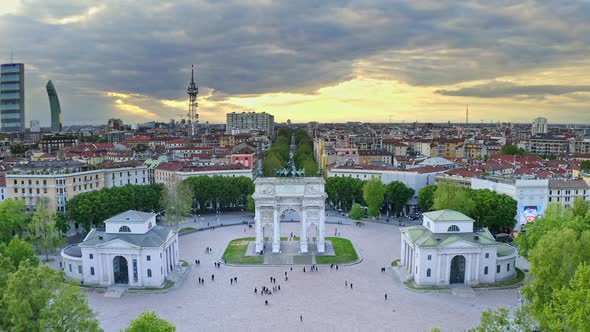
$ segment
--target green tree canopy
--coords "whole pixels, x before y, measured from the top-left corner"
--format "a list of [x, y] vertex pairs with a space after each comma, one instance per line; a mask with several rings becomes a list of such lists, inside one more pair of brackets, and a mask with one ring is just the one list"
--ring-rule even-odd
[[438, 183], [434, 198], [434, 204], [433, 209], [438, 210], [449, 209], [461, 212], [466, 215], [470, 216], [476, 205], [473, 199], [468, 195], [466, 190], [460, 187], [457, 183], [449, 181], [443, 181]]
[[32, 220], [28, 227], [30, 236], [29, 237], [39, 253], [45, 253], [45, 261], [49, 261], [49, 253], [53, 251], [64, 243], [61, 233], [56, 224], [56, 213], [50, 211], [48, 207], [48, 198], [41, 198], [37, 201], [35, 213], [33, 213]]
[[341, 208], [347, 210], [351, 208], [354, 203], [364, 204], [363, 191], [364, 181], [356, 178], [344, 177], [329, 177], [326, 182], [325, 186], [325, 190], [329, 200], [338, 208]]
[[472, 218], [477, 221], [480, 226], [487, 227], [493, 231], [499, 231], [502, 229], [513, 229], [515, 222], [515, 217], [517, 210], [517, 202], [510, 196], [503, 194], [499, 194], [493, 191], [486, 189], [477, 190], [465, 189], [468, 196], [474, 201], [475, 206], [471, 211], [469, 215]]
[[529, 257], [530, 267], [529, 272], [530, 276], [525, 285], [523, 293], [530, 303], [531, 312], [539, 321], [542, 329], [547, 329], [552, 317], [547, 315], [547, 307], [554, 303], [557, 291], [569, 284], [581, 264], [590, 264], [590, 229], [579, 233], [572, 229], [550, 231], [542, 237], [534, 248], [529, 251]]
[[166, 222], [170, 225], [178, 225], [191, 215], [192, 206], [193, 202], [192, 197], [193, 193], [188, 183], [183, 181], [175, 181], [171, 188], [166, 188], [163, 196], [162, 197], [162, 205], [166, 211]]
[[176, 327], [167, 321], [158, 317], [155, 312], [145, 311], [136, 318], [137, 319], [132, 320], [129, 327], [124, 332], [144, 332], [148, 331], [153, 332], [172, 332], [176, 331]]
[[418, 202], [423, 212], [424, 211], [431, 211], [434, 205], [434, 199], [437, 186], [435, 185], [427, 185], [419, 190]]
[[39, 260], [33, 249], [32, 245], [27, 242], [18, 236], [14, 236], [8, 245], [0, 243], [0, 254], [9, 259], [15, 269], [23, 262], [29, 260], [33, 266], [39, 264]]
[[590, 172], [590, 160], [585, 160], [580, 162], [580, 169], [585, 172]]
[[513, 145], [504, 145], [500, 151], [500, 154], [505, 155], [517, 155], [519, 154], [519, 150], [517, 146]]
[[356, 220], [360, 220], [364, 215], [364, 211], [360, 204], [356, 203], [354, 204], [353, 204], [351, 209], [350, 214], [351, 219]]
[[550, 331], [590, 331], [590, 265], [585, 263], [578, 266], [573, 278], [570, 280], [569, 284], [555, 291], [552, 302], [545, 306], [543, 314], [546, 319], [546, 325]]
[[481, 323], [478, 327], [467, 330], [470, 332], [529, 332], [536, 331], [536, 325], [529, 315], [526, 307], [522, 307], [516, 310], [514, 319], [511, 319], [509, 310], [505, 308], [499, 308], [495, 310], [488, 309], [482, 312]]
[[386, 192], [386, 187], [378, 177], [374, 177], [367, 181], [366, 181], [363, 187], [363, 198], [367, 205], [368, 211], [368, 215], [374, 217], [379, 215], [380, 210], [383, 205], [385, 192]]
[[0, 308], [5, 308], [0, 311], [0, 330], [29, 331], [100, 331], [99, 325], [92, 310], [88, 306], [85, 294], [81, 293], [78, 287], [64, 282], [63, 271], [57, 271], [46, 265], [34, 266], [29, 262], [25, 260], [16, 271], [10, 274], [6, 282], [6, 286], [0, 288]]
[[391, 206], [393, 211], [396, 215], [400, 214], [403, 209], [415, 193], [413, 189], [409, 188], [403, 183], [399, 181], [393, 181], [387, 185], [386, 192], [385, 194]]
[[0, 202], [0, 243], [8, 243], [14, 235], [23, 235], [23, 231], [26, 229], [31, 217], [29, 213], [25, 212], [25, 204], [24, 200], [17, 200], [9, 199]]

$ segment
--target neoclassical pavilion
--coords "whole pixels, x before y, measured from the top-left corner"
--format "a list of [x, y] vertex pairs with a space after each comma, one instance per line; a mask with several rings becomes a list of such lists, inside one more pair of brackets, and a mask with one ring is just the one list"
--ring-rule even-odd
[[515, 267], [517, 252], [515, 248], [506, 244], [496, 242], [492, 234], [486, 228], [478, 229], [473, 228], [474, 220], [459, 212], [451, 210], [441, 210], [423, 213], [423, 225], [401, 228], [402, 239], [401, 244], [401, 263], [398, 270], [404, 274], [407, 280], [414, 280], [415, 284], [422, 286], [443, 286], [457, 283], [469, 285], [489, 284], [511, 279], [516, 275]]
[[271, 230], [269, 238], [272, 244], [272, 253], [279, 253], [281, 249], [280, 217], [286, 210], [294, 210], [300, 217], [300, 253], [308, 253], [309, 241], [307, 234], [310, 229], [314, 229], [316, 233], [317, 252], [321, 253], [325, 252], [325, 203], [326, 195], [324, 189], [325, 180], [321, 177], [260, 177], [255, 180], [255, 191], [252, 196], [255, 201], [256, 252], [264, 251], [264, 240], [265, 230]]
[[169, 228], [156, 225], [156, 214], [130, 210], [112, 217], [106, 220], [104, 229], [93, 228], [81, 244], [66, 247], [61, 254], [63, 259], [65, 272], [68, 277], [77, 278], [87, 284], [112, 285], [118, 284], [136, 287], [157, 286], [163, 285], [170, 274], [179, 266], [178, 235], [176, 231]]

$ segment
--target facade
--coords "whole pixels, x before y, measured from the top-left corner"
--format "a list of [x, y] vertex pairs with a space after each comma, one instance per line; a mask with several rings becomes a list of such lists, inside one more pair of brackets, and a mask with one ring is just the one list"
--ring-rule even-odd
[[255, 148], [246, 143], [242, 143], [237, 146], [233, 148], [231, 156], [231, 164], [240, 164], [245, 167], [253, 170], [257, 165], [257, 152]]
[[265, 112], [259, 113], [251, 112], [245, 113], [247, 112], [237, 113], [233, 112], [227, 114], [226, 134], [235, 134], [243, 132], [248, 132], [252, 130], [261, 130], [265, 132], [269, 135], [273, 135], [274, 129], [274, 116]]
[[0, 64], [0, 126], [1, 132], [24, 132], [25, 124], [25, 82], [24, 75], [25, 69], [24, 64], [20, 63]]
[[47, 91], [50, 105], [51, 121], [51, 132], [60, 132], [62, 129], [62, 116], [61, 109], [58, 97], [57, 92], [51, 80], [49, 80], [46, 86]]
[[515, 248], [506, 244], [496, 242], [492, 234], [486, 229], [473, 229], [474, 220], [457, 211], [449, 210], [441, 210], [423, 213], [423, 225], [401, 228], [402, 237], [401, 246], [401, 263], [398, 271], [402, 272], [406, 280], [413, 280], [417, 286], [446, 286], [450, 284], [464, 284], [468, 285], [491, 284], [511, 279], [516, 276], [515, 266], [517, 253]]
[[531, 132], [532, 136], [541, 135], [546, 135], [548, 132], [548, 122], [547, 118], [541, 117], [539, 117], [534, 119], [532, 123]]
[[86, 284], [92, 284], [108, 286], [113, 285], [127, 285], [133, 287], [159, 287], [164, 285], [168, 277], [179, 265], [178, 236], [176, 231], [168, 228], [156, 225], [156, 214], [129, 210], [106, 220], [104, 229], [93, 228], [80, 244], [67, 247], [61, 252], [66, 276], [79, 279]]
[[488, 189], [501, 194], [505, 194], [515, 199], [517, 203], [516, 224], [515, 229], [519, 229], [525, 224], [531, 222], [540, 217], [547, 207], [549, 194], [549, 180], [517, 180], [495, 179], [489, 179], [471, 178], [471, 189]]
[[590, 186], [582, 179], [575, 179], [573, 180], [549, 180], [548, 183], [549, 194], [548, 199], [548, 203], [556, 202], [565, 207], [572, 207], [575, 197], [580, 197], [585, 200], [590, 200]]
[[108, 120], [107, 125], [108, 131], [118, 131], [123, 129], [123, 121], [120, 119], [118, 119], [112, 118]]
[[30, 123], [30, 131], [35, 133], [39, 133], [41, 130], [40, 124], [38, 120], [31, 120]]
[[213, 176], [236, 177], [242, 176], [253, 179], [253, 170], [240, 164], [228, 165], [198, 166], [185, 165], [183, 162], [162, 162], [154, 170], [154, 179], [155, 183], [161, 183], [170, 188], [177, 181], [181, 181], [187, 178], [195, 176]]
[[41, 150], [44, 152], [51, 153], [67, 147], [72, 147], [76, 145], [77, 141], [76, 137], [68, 135], [61, 135], [58, 134], [50, 136], [46, 136], [41, 139], [40, 144]]
[[527, 150], [532, 153], [541, 155], [546, 154], [553, 154], [557, 156], [567, 153], [570, 146], [570, 142], [564, 138], [560, 137], [544, 136], [534, 136], [529, 139], [528, 149]]
[[[269, 237], [273, 253], [281, 253], [281, 247], [280, 216], [287, 211], [295, 211], [300, 217], [301, 227], [299, 235], [300, 253], [307, 253], [311, 248], [309, 247], [315, 246], [318, 253], [325, 253], [325, 200], [327, 196], [324, 191], [325, 180], [320, 177], [260, 177], [255, 182], [255, 191], [252, 197], [255, 202], [255, 225], [256, 237], [255, 248], [256, 252], [263, 252], [265, 247], [264, 238]], [[312, 236], [307, 237], [312, 230], [316, 241], [311, 242]]]
[[22, 165], [15, 165], [15, 169], [6, 175], [6, 183], [7, 197], [11, 199], [23, 199], [28, 209], [34, 209], [39, 198], [47, 198], [49, 209], [56, 211], [65, 212], [67, 201], [79, 194], [111, 187], [129, 184], [149, 184], [149, 176], [147, 167], [142, 165], [131, 167], [95, 169], [82, 162], [71, 160], [52, 160], [50, 161], [32, 161]]

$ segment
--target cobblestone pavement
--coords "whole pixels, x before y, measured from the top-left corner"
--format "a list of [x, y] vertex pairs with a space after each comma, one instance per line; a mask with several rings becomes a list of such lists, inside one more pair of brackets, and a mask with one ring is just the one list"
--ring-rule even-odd
[[[97, 313], [105, 331], [119, 331], [127, 326], [131, 320], [144, 310], [150, 310], [176, 325], [179, 331], [429, 331], [434, 326], [446, 331], [456, 331], [478, 325], [482, 310], [493, 307], [515, 307], [518, 303], [517, 290], [477, 291], [475, 297], [461, 297], [446, 293], [420, 293], [405, 289], [395, 278], [391, 270], [379, 271], [400, 256], [400, 234], [397, 226], [381, 224], [367, 223], [362, 227], [333, 224], [326, 225], [326, 236], [333, 236], [336, 227], [343, 237], [352, 240], [364, 259], [361, 263], [350, 266], [342, 266], [337, 270], [321, 265], [318, 272], [310, 272], [309, 266], [304, 273], [300, 267], [294, 267], [292, 272], [288, 267], [231, 267], [223, 265], [217, 270], [213, 263], [219, 259], [228, 242], [235, 238], [254, 235], [254, 230], [240, 225], [193, 233], [180, 238], [180, 256], [193, 264], [195, 259], [201, 259], [201, 266], [194, 266], [180, 286], [176, 290], [163, 294], [126, 294], [121, 298], [113, 299], [94, 292], [88, 294], [90, 305]], [[282, 289], [270, 295], [260, 295], [260, 286], [272, 287], [268, 279], [272, 276], [276, 278], [276, 285]], [[281, 236], [287, 236], [292, 232], [298, 237], [298, 224], [286, 223], [281, 225]], [[198, 285], [199, 276], [205, 279], [205, 285]], [[205, 247], [213, 248], [212, 254], [205, 254]], [[229, 284], [232, 277], [238, 277], [238, 283]], [[285, 281], [284, 272], [288, 272], [288, 281]], [[211, 274], [215, 274], [215, 281], [211, 281]], [[258, 294], [254, 294], [254, 287], [258, 287]], [[388, 300], [383, 299], [387, 292]]]

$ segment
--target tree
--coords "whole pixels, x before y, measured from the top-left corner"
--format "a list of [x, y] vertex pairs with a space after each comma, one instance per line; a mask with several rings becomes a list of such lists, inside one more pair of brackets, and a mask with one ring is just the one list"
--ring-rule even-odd
[[500, 151], [500, 154], [505, 155], [518, 155], [519, 153], [518, 147], [514, 145], [504, 145]]
[[418, 200], [421, 210], [425, 212], [428, 211], [432, 210], [432, 209], [434, 205], [434, 198], [437, 186], [435, 185], [427, 185], [419, 190], [419, 193]]
[[356, 220], [360, 220], [364, 215], [364, 211], [360, 204], [356, 203], [352, 206], [350, 213], [350, 215], [351, 219]]
[[0, 309], [4, 306], [5, 310], [0, 311], [0, 330], [26, 331], [100, 331], [99, 325], [92, 310], [88, 306], [85, 294], [82, 294], [76, 286], [64, 282], [63, 271], [57, 271], [46, 265], [34, 266], [29, 262], [23, 262], [16, 271], [9, 276], [5, 286], [2, 290], [2, 297], [0, 301]]
[[247, 198], [246, 211], [250, 212], [251, 213], [255, 213], [255, 202], [251, 195], [248, 195]]
[[553, 297], [553, 301], [544, 308], [544, 316], [547, 320], [546, 324], [549, 330], [554, 331], [590, 331], [590, 265], [586, 264], [581, 264], [577, 269], [573, 278], [568, 285], [556, 291]]
[[585, 172], [590, 172], [590, 160], [585, 160], [580, 162], [580, 170], [584, 171]]
[[191, 215], [192, 201], [192, 193], [191, 189], [186, 182], [177, 181], [173, 183], [171, 188], [166, 189], [166, 192], [163, 196], [162, 206], [166, 209], [166, 220], [169, 225], [174, 225], [178, 226], [184, 220]]
[[64, 243], [61, 234], [56, 225], [56, 214], [50, 211], [48, 207], [48, 198], [41, 198], [37, 200], [36, 211], [33, 213], [32, 220], [29, 226], [30, 239], [35, 246], [38, 252], [42, 252], [45, 253], [45, 261], [49, 261], [49, 251], [53, 252], [58, 247]]
[[363, 195], [363, 187], [365, 182], [357, 178], [343, 177], [331, 177], [326, 180], [325, 190], [328, 196], [328, 198], [337, 208], [341, 208], [346, 210], [351, 208], [354, 203], [364, 204]]
[[555, 301], [556, 291], [569, 284], [580, 264], [590, 263], [590, 229], [579, 233], [572, 229], [556, 229], [544, 235], [533, 249], [529, 251], [529, 258], [530, 266], [528, 279], [522, 292], [528, 300], [532, 314], [538, 319], [542, 329], [547, 329], [550, 321], [545, 308]]
[[465, 189], [460, 187], [457, 183], [449, 181], [438, 182], [434, 200], [434, 210], [438, 210], [449, 209], [457, 211], [469, 216], [475, 207], [475, 203], [473, 199], [469, 197]]
[[176, 331], [176, 327], [172, 324], [165, 320], [158, 317], [155, 312], [143, 311], [136, 319], [132, 320], [130, 326], [124, 332], [142, 332], [146, 331], [155, 332], [172, 332]]
[[30, 219], [30, 214], [24, 212], [25, 210], [25, 205], [24, 200], [13, 200], [11, 199], [0, 202], [0, 242], [8, 243], [14, 235], [21, 235], [26, 228], [26, 226]]
[[363, 196], [368, 208], [368, 215], [374, 217], [378, 216], [384, 201], [384, 196], [386, 189], [385, 185], [383, 185], [380, 179], [376, 177], [373, 177], [363, 185]]
[[403, 183], [399, 181], [393, 181], [387, 185], [386, 192], [386, 196], [392, 207], [394, 212], [396, 215], [400, 214], [405, 206], [415, 193], [413, 189], [409, 188]]
[[505, 229], [512, 229], [515, 223], [515, 217], [517, 209], [517, 202], [510, 196], [503, 194], [499, 194], [493, 191], [486, 189], [476, 190], [468, 189], [464, 189], [469, 197], [475, 202], [475, 208], [472, 209], [469, 216], [477, 221], [480, 226], [489, 228], [492, 231], [496, 232]]
[[470, 332], [527, 332], [536, 330], [535, 324], [528, 314], [526, 307], [522, 307], [516, 310], [514, 319], [510, 318], [509, 310], [505, 308], [499, 308], [495, 310], [488, 309], [482, 312], [481, 322], [478, 327], [468, 330]]
[[8, 245], [0, 244], [0, 254], [9, 259], [15, 268], [18, 268], [21, 262], [28, 260], [30, 261], [32, 265], [36, 265], [40, 262], [34, 251], [32, 246], [27, 242], [19, 237], [20, 236], [15, 236], [9, 243]]

